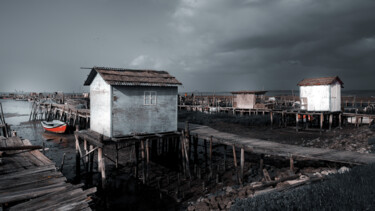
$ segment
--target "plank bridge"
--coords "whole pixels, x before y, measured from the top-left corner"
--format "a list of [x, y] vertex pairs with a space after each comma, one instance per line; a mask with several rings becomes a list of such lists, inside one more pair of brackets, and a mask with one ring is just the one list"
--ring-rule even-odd
[[83, 184], [73, 185], [66, 182], [67, 179], [63, 176], [61, 172], [57, 170], [54, 163], [39, 151], [40, 146], [32, 146], [29, 140], [14, 136], [9, 138], [0, 137], [0, 208], [8, 210], [91, 210], [88, 203], [92, 200], [90, 195], [96, 192], [96, 187], [82, 191]]

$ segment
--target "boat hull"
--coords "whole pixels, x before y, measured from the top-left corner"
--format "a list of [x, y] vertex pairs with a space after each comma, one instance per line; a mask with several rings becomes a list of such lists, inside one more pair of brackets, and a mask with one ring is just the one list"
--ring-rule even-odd
[[65, 133], [67, 127], [66, 123], [61, 122], [56, 124], [51, 125], [46, 122], [42, 122], [42, 125], [45, 131], [47, 131], [55, 133]]

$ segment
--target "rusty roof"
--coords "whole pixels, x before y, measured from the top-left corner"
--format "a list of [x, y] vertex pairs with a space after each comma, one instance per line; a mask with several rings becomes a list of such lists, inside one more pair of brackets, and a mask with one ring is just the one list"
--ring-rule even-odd
[[268, 91], [235, 91], [230, 93], [235, 94], [252, 94], [259, 95], [263, 95]]
[[175, 77], [171, 76], [168, 72], [164, 71], [148, 70], [144, 70], [126, 69], [120, 68], [98, 67], [93, 67], [84, 84], [85, 86], [91, 84], [97, 74], [97, 73], [110, 85], [135, 86], [175, 86], [182, 85]]
[[338, 76], [333, 76], [335, 77], [326, 77], [316, 78], [304, 79], [297, 84], [299, 86], [306, 86], [323, 85], [330, 85], [336, 82], [339, 82], [342, 88], [344, 84]]

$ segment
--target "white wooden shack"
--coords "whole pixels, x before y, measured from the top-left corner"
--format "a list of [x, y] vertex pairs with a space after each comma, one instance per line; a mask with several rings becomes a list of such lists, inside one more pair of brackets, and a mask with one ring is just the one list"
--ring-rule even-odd
[[341, 88], [343, 88], [343, 83], [339, 77], [335, 76], [336, 77], [329, 77], [315, 78], [305, 79], [298, 83], [298, 86], [300, 86], [301, 110], [314, 111], [325, 111], [334, 112], [341, 111]]
[[177, 131], [177, 104], [178, 86], [182, 84], [167, 72], [163, 71], [147, 70], [140, 70], [100, 67], [93, 67], [84, 84], [90, 86], [90, 129], [109, 137], [118, 137], [137, 134], [146, 134], [166, 132]]
[[234, 108], [245, 109], [252, 109], [257, 108], [257, 104], [260, 105], [262, 105], [259, 103], [263, 100], [264, 96], [264, 94], [268, 91], [236, 91], [231, 93], [234, 95], [233, 100], [233, 106]]

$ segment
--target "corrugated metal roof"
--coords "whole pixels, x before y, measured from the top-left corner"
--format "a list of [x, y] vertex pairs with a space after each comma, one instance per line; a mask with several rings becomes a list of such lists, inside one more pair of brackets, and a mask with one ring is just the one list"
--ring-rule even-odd
[[266, 93], [268, 91], [235, 91], [230, 93], [235, 94], [251, 94], [262, 95]]
[[328, 85], [332, 84], [336, 82], [339, 82], [342, 88], [344, 84], [338, 76], [333, 76], [335, 77], [326, 77], [316, 78], [304, 79], [296, 85], [301, 86], [306, 86], [323, 85]]
[[97, 67], [93, 67], [84, 84], [85, 85], [90, 85], [98, 72], [102, 78], [110, 85], [135, 86], [175, 86], [182, 85], [175, 77], [171, 76], [168, 72], [164, 71], [148, 70], [122, 69], [124, 68]]

